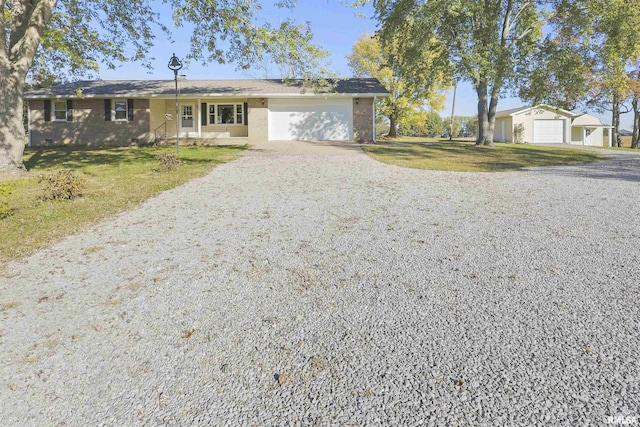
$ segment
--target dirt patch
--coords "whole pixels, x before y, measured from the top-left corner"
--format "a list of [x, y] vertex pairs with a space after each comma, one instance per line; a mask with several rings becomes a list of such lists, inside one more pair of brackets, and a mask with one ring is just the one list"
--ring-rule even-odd
[[34, 175], [29, 172], [23, 171], [25, 172], [0, 172], [0, 182], [5, 182], [28, 178], [32, 177]]

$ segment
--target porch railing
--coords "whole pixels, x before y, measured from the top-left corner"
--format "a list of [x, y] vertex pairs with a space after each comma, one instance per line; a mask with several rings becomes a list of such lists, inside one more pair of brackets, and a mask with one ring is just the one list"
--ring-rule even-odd
[[166, 138], [167, 132], [166, 126], [166, 122], [163, 122], [161, 125], [154, 129], [154, 141], [156, 141], [156, 142], [160, 139]]

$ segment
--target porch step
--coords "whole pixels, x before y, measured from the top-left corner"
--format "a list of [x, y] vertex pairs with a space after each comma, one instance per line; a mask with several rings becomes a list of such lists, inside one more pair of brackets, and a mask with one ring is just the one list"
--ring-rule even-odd
[[[191, 138], [181, 137], [179, 140], [181, 146], [209, 146], [214, 145], [218, 146], [227, 145], [248, 145], [248, 137], [230, 137], [208, 138], [197, 138], [189, 137]], [[168, 146], [175, 145], [177, 139], [173, 138], [164, 138], [156, 141], [156, 144], [162, 146]]]

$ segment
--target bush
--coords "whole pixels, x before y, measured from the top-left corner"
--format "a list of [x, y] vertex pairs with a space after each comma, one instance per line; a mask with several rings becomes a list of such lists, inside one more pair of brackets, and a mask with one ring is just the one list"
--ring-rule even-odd
[[0, 220], [7, 217], [11, 214], [7, 200], [8, 196], [12, 193], [13, 188], [12, 183], [6, 182], [4, 183], [0, 183]]
[[514, 126], [513, 135], [513, 142], [518, 143], [524, 143], [524, 125], [520, 123]]
[[81, 178], [72, 170], [61, 170], [48, 175], [41, 175], [39, 181], [40, 183], [44, 183], [45, 191], [43, 198], [46, 200], [55, 200], [64, 199], [68, 200], [73, 199], [81, 195], [81, 193], [85, 186], [85, 181]]
[[175, 170], [181, 163], [176, 154], [172, 153], [163, 153], [155, 157], [159, 162], [159, 166], [158, 170], [163, 171], [167, 171], [167, 172]]

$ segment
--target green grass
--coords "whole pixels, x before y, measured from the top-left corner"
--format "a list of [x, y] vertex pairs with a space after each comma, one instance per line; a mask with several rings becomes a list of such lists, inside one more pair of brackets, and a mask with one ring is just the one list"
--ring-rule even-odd
[[384, 140], [378, 145], [369, 145], [363, 146], [366, 152], [373, 158], [381, 162], [406, 167], [420, 169], [465, 172], [497, 172], [518, 170], [529, 167], [549, 166], [595, 162], [602, 159], [596, 152], [566, 148], [544, 147], [526, 144], [512, 144], [496, 143], [494, 147], [475, 147], [472, 142], [464, 141], [445, 142], [440, 140], [424, 138], [396, 138], [392, 140]]
[[[229, 147], [181, 147], [179, 159], [184, 162], [173, 172], [159, 172], [157, 154], [176, 151], [170, 148], [149, 147], [139, 148], [102, 148], [66, 147], [29, 148], [25, 151], [24, 162], [29, 172], [29, 177], [11, 181], [12, 193], [6, 198], [11, 214], [0, 221], [0, 263], [26, 256], [41, 248], [82, 229], [102, 218], [117, 212], [135, 207], [141, 202], [165, 190], [173, 188], [191, 179], [204, 175], [217, 165], [235, 159], [245, 147]], [[38, 175], [62, 169], [72, 169], [87, 183], [81, 197], [73, 200], [42, 200], [43, 186], [38, 183]]]

